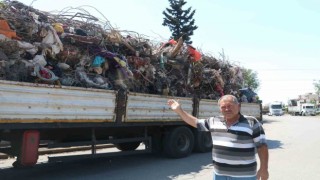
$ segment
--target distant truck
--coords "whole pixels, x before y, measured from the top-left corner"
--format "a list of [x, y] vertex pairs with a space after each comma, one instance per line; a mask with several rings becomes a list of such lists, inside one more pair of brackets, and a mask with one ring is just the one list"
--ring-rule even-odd
[[310, 115], [315, 116], [316, 114], [316, 109], [314, 104], [310, 103], [301, 102], [298, 100], [293, 99], [288, 101], [288, 113], [294, 116], [298, 115], [302, 116], [306, 116]]
[[269, 114], [269, 103], [267, 104], [262, 105], [262, 114]]
[[275, 115], [278, 116], [282, 116], [284, 113], [282, 109], [282, 102], [273, 102], [271, 103], [270, 103], [268, 107], [269, 107], [269, 110], [268, 115], [271, 116]]

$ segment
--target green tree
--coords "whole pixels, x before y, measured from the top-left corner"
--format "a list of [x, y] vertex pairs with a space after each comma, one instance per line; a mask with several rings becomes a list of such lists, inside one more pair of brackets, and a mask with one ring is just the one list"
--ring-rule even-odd
[[258, 90], [260, 85], [260, 82], [257, 75], [257, 72], [254, 71], [250, 69], [247, 69], [243, 68], [242, 71], [244, 80], [243, 85], [243, 87], [247, 87], [252, 89], [254, 91]]
[[320, 95], [320, 80], [314, 80], [313, 84], [317, 95]]
[[194, 35], [193, 34], [193, 31], [197, 29], [198, 28], [195, 24], [195, 19], [194, 21], [193, 17], [196, 11], [191, 9], [191, 7], [190, 7], [185, 10], [182, 9], [185, 4], [188, 3], [183, 0], [169, 0], [170, 6], [170, 8], [166, 8], [166, 10], [162, 12], [165, 17], [164, 16], [164, 20], [162, 24], [164, 26], [168, 26], [172, 34], [171, 38], [178, 40], [182, 35], [185, 42], [185, 43], [189, 44], [193, 44], [192, 43], [190, 36]]

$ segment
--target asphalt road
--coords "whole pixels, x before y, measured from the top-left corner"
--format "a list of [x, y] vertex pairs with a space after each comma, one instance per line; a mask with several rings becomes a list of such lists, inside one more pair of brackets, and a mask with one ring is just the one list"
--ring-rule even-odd
[[[195, 153], [188, 157], [181, 159], [169, 159], [162, 157], [153, 156], [149, 154], [135, 155], [125, 156], [121, 157], [103, 158], [88, 160], [80, 160], [69, 162], [47, 163], [47, 156], [43, 155], [39, 157], [39, 162], [35, 167], [24, 169], [14, 169], [10, 167], [14, 159], [0, 160], [0, 179], [89, 179], [136, 180], [165, 180], [169, 179], [182, 180], [208, 180], [212, 179], [211, 153]], [[275, 117], [264, 116], [264, 126], [267, 136], [270, 156], [269, 161], [269, 171], [271, 180], [320, 180], [320, 172], [318, 169], [320, 166], [320, 129], [320, 116], [311, 117], [287, 116]]]
[[273, 117], [264, 116], [265, 121], [264, 126], [266, 132], [268, 141], [270, 158], [269, 159], [269, 171], [271, 180], [320, 180], [320, 173], [319, 169], [320, 165], [320, 116], [294, 116], [286, 115], [278, 117], [271, 116]]

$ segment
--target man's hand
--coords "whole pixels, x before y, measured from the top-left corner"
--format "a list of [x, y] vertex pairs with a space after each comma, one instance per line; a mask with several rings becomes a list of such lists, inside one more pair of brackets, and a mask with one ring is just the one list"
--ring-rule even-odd
[[167, 102], [168, 106], [170, 106], [170, 108], [174, 111], [181, 110], [181, 107], [179, 103], [177, 103], [179, 102], [173, 99], [169, 99]]
[[268, 170], [266, 169], [262, 169], [260, 168], [257, 173], [257, 180], [267, 180], [269, 176]]
[[257, 150], [260, 161], [260, 167], [257, 173], [257, 179], [260, 180], [267, 180], [269, 178], [268, 167], [268, 158], [269, 160], [268, 149], [267, 144], [264, 144], [257, 149]]
[[176, 113], [180, 116], [182, 120], [186, 122], [188, 124], [196, 128], [197, 128], [197, 118], [186, 112], [181, 108], [181, 106], [178, 101], [180, 100], [169, 99], [167, 102], [168, 106]]

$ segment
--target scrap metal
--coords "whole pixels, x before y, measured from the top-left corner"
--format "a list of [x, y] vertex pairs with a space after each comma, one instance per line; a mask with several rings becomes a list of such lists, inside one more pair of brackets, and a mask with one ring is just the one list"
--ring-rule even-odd
[[[122, 89], [133, 92], [189, 97], [197, 96], [207, 99], [217, 99], [224, 94], [233, 94], [238, 96], [243, 83], [242, 68], [224, 60], [220, 60], [209, 54], [204, 53], [184, 43], [182, 38], [165, 42], [153, 42], [136, 32], [113, 29], [108, 20], [103, 21], [93, 16], [83, 9], [67, 9], [55, 14], [41, 11], [25, 5], [17, 1], [3, 1], [0, 7], [0, 22], [6, 26], [0, 26], [0, 79], [4, 80], [34, 82], [38, 79], [46, 80], [36, 83], [45, 83], [58, 81], [65, 86], [75, 86], [91, 88], [111, 89], [115, 90]], [[42, 76], [51, 76], [46, 78]]]

